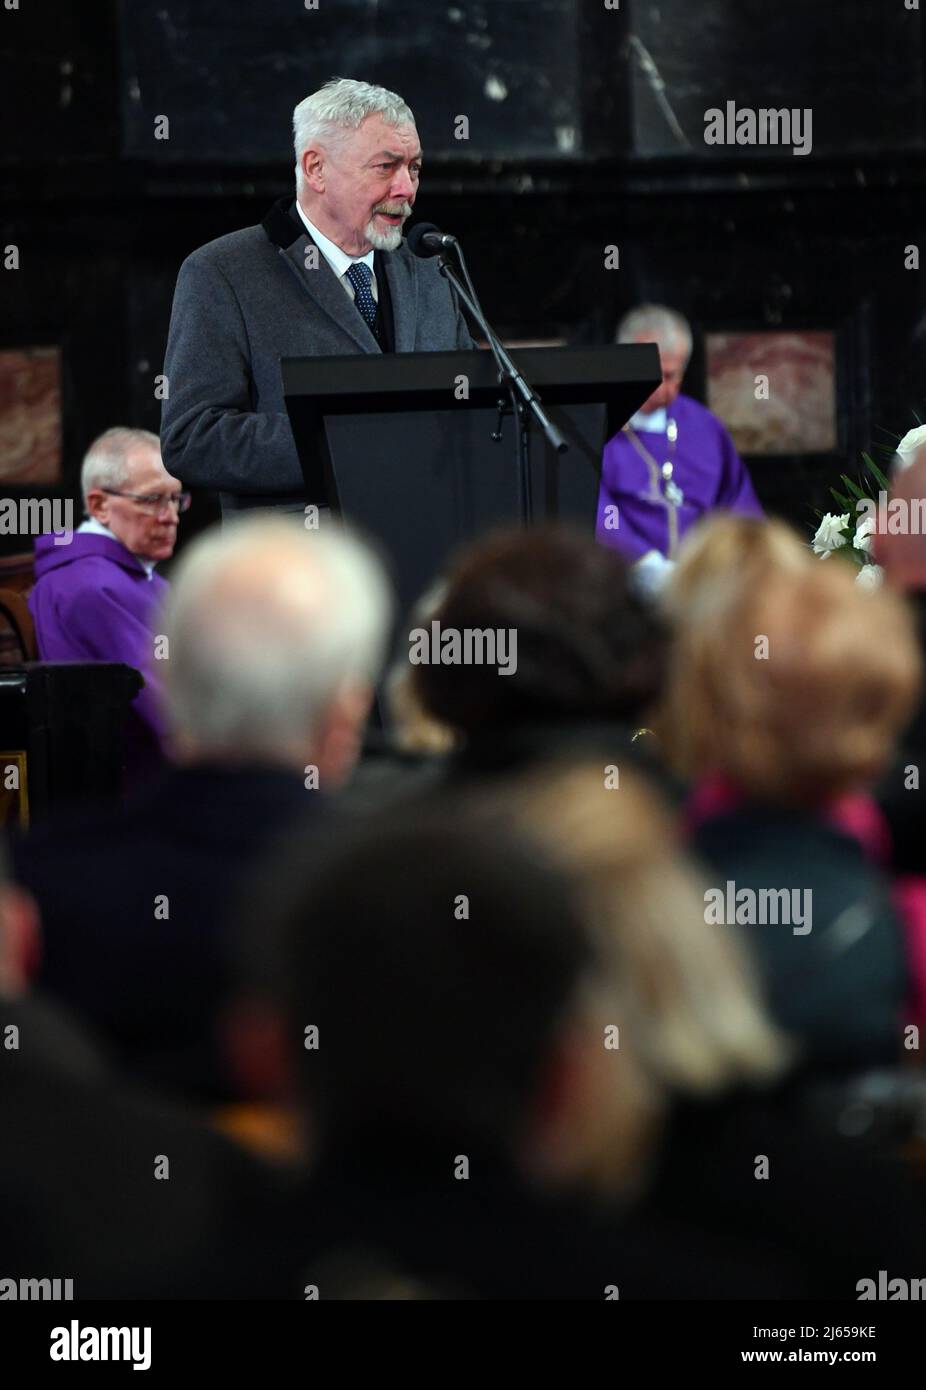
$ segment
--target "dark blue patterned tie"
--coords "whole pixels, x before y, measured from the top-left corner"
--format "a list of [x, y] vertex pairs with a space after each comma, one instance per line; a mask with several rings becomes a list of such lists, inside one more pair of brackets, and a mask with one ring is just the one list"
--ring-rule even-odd
[[355, 293], [355, 303], [370, 329], [373, 333], [377, 312], [377, 305], [371, 290], [371, 282], [372, 276], [369, 268], [364, 262], [356, 262], [349, 267], [345, 274]]

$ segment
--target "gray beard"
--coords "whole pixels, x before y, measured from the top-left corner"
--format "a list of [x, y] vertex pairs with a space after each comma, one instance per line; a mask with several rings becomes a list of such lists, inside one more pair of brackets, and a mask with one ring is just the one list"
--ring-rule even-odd
[[399, 248], [402, 238], [402, 225], [390, 228], [386, 232], [381, 232], [377, 229], [372, 218], [365, 229], [365, 236], [375, 250], [384, 251], [394, 251]]

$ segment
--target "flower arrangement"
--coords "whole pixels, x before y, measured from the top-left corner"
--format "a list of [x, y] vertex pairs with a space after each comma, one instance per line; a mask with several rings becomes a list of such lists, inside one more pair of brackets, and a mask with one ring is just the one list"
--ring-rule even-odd
[[[860, 566], [856, 581], [862, 587], [876, 587], [881, 581], [882, 573], [872, 554], [872, 538], [879, 509], [885, 506], [890, 487], [888, 477], [868, 453], [863, 453], [866, 473], [854, 481], [844, 474], [840, 476], [844, 491], [829, 489], [839, 508], [838, 512], [821, 515], [812, 543], [814, 553], [824, 559], [838, 553]], [[911, 464], [919, 451], [926, 448], [926, 425], [921, 425], [907, 433], [897, 446], [895, 469], [903, 469]]]

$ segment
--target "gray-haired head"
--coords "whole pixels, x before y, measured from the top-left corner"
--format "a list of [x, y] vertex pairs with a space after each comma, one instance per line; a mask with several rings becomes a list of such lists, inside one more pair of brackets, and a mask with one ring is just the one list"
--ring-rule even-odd
[[682, 314], [668, 307], [655, 304], [644, 304], [629, 311], [619, 322], [615, 337], [616, 343], [631, 343], [639, 341], [656, 342], [662, 352], [683, 351], [687, 360], [691, 355], [693, 340], [690, 324]]
[[401, 97], [388, 89], [358, 80], [334, 77], [294, 107], [293, 124], [296, 188], [297, 198], [303, 189], [302, 154], [315, 141], [335, 146], [345, 133], [356, 130], [368, 116], [379, 113], [388, 124], [396, 126], [415, 123], [413, 113]]
[[261, 516], [240, 519], [209, 531], [186, 549], [176, 570], [164, 616], [169, 651], [163, 675], [170, 715], [180, 753], [194, 760], [261, 761], [291, 765], [312, 757], [317, 736], [340, 701], [357, 707], [359, 728], [384, 657], [392, 607], [390, 589], [380, 562], [365, 544], [333, 524], [321, 532], [305, 530], [298, 518]]
[[160, 441], [157, 435], [148, 430], [117, 426], [108, 429], [93, 441], [84, 455], [81, 472], [81, 488], [85, 507], [89, 492], [94, 489], [122, 489], [128, 487], [131, 456], [141, 448], [153, 450], [160, 456]]

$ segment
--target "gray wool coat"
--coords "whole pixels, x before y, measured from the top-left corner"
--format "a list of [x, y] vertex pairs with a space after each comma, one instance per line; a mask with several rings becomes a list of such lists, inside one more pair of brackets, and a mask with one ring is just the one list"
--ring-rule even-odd
[[[219, 490], [223, 513], [267, 505], [300, 510], [306, 500], [302, 473], [282, 393], [281, 357], [378, 353], [381, 347], [320, 252], [317, 268], [306, 268], [306, 251], [311, 242], [288, 197], [276, 203], [262, 223], [218, 238], [194, 251], [181, 265], [175, 290], [165, 361], [167, 395], [162, 404], [161, 445], [164, 466], [186, 485]], [[377, 282], [384, 271], [393, 319], [396, 353], [476, 348], [453, 292], [434, 260], [414, 257], [404, 240], [396, 252], [375, 254]]]

